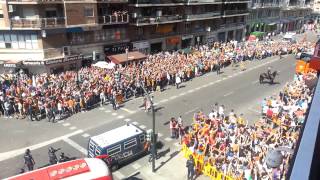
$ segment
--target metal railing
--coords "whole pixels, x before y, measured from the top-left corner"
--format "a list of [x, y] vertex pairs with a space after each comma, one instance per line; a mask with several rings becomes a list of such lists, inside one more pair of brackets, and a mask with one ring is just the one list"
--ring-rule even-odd
[[146, 16], [139, 18], [137, 18], [136, 23], [136, 24], [140, 24], [144, 23], [151, 24], [158, 23], [169, 22], [174, 21], [181, 20], [183, 19], [181, 15], [164, 15], [160, 17], [151, 16], [153, 17], [144, 17]]
[[278, 3], [253, 3], [252, 7], [255, 8], [263, 8], [266, 7], [264, 8], [271, 7], [279, 7], [279, 9], [281, 5]]
[[220, 28], [222, 28], [237, 27], [245, 25], [245, 22], [239, 22], [235, 23], [230, 23], [222, 24], [221, 23]]
[[224, 15], [229, 15], [244, 14], [249, 13], [249, 11], [247, 10], [225, 10], [224, 13]]
[[184, 3], [187, 1], [185, 0], [132, 0], [130, 1], [129, 2], [129, 3], [136, 4], [171, 4], [180, 3]]
[[57, 2], [61, 2], [61, 3], [64, 1], [60, 0], [8, 0], [9, 4], [10, 2], [15, 3], [46, 3]]
[[211, 12], [209, 13], [197, 14], [187, 15], [186, 14], [185, 19], [202, 19], [214, 17], [219, 16], [222, 14], [219, 12]]
[[12, 18], [11, 21], [11, 27], [14, 28], [55, 28], [64, 27], [65, 25], [65, 18], [63, 17], [59, 17], [55, 18]]
[[127, 14], [125, 15], [113, 15], [99, 16], [98, 19], [99, 24], [118, 24], [129, 23], [129, 15]]
[[250, 2], [250, 0], [225, 0], [225, 2]]
[[222, 0], [186, 0], [186, 3], [191, 4], [201, 3], [199, 4], [203, 3], [211, 3], [222, 2]]

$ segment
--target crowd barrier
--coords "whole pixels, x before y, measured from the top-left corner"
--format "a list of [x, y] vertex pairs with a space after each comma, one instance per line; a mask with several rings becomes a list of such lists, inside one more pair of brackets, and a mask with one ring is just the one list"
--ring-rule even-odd
[[185, 144], [183, 144], [181, 152], [186, 159], [189, 159], [189, 156], [192, 155], [195, 162], [196, 173], [197, 172], [198, 174], [202, 174], [201, 173], [209, 177], [213, 180], [236, 180], [236, 179], [228, 175], [226, 175], [218, 170], [208, 162], [205, 162], [204, 160], [204, 156], [200, 155], [196, 155], [198, 154], [192, 152]]

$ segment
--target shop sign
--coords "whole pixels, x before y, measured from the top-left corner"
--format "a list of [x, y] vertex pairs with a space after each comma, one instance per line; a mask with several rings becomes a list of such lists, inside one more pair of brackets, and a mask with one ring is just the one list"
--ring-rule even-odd
[[42, 65], [45, 63], [42, 61], [23, 61], [23, 64], [26, 65]]
[[131, 48], [129, 43], [122, 43], [120, 44], [110, 45], [104, 46], [104, 50], [106, 54], [110, 55], [114, 54], [118, 54], [125, 53], [125, 48], [126, 50], [128, 47], [129, 50], [133, 48]]
[[70, 56], [63, 58], [56, 59], [50, 60], [45, 61], [46, 66], [47, 65], [60, 63], [72, 61], [76, 61], [81, 60], [83, 59], [83, 55], [77, 55], [73, 56]]
[[16, 64], [4, 64], [4, 67], [9, 67], [13, 68], [17, 67]]
[[145, 49], [150, 48], [150, 43], [148, 41], [144, 41], [142, 42], [132, 43], [133, 47], [134, 50]]
[[181, 37], [182, 40], [191, 39], [193, 38], [193, 35], [186, 35]]

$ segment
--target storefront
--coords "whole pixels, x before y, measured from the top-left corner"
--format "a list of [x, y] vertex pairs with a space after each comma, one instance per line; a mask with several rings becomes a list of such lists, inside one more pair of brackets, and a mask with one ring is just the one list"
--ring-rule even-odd
[[134, 51], [138, 51], [144, 53], [144, 54], [148, 54], [150, 51], [150, 43], [147, 41], [143, 41], [139, 42], [133, 42], [132, 44], [132, 48]]
[[181, 47], [182, 49], [187, 48], [191, 46], [192, 46], [192, 41], [193, 35], [185, 35], [181, 37], [181, 41], [182, 39], [181, 43]]
[[45, 67], [47, 71], [48, 72], [56, 74], [59, 73], [66, 71], [79, 69], [81, 67], [84, 55], [75, 55], [74, 56], [70, 56], [63, 58], [47, 60], [44, 63]]
[[152, 54], [157, 53], [162, 51], [162, 47], [163, 43], [162, 41], [158, 42], [154, 42], [150, 44], [150, 53]]
[[126, 51], [126, 49], [132, 50], [132, 47], [131, 43], [122, 43], [118, 44], [108, 45], [104, 46], [104, 52], [106, 56], [117, 54], [125, 53]]
[[166, 49], [168, 50], [172, 50], [177, 51], [179, 48], [180, 42], [181, 44], [181, 40], [180, 36], [176, 36], [172, 37], [166, 38]]

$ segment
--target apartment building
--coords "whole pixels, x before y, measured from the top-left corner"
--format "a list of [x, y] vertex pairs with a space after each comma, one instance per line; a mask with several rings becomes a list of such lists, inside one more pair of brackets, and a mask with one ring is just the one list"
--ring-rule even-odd
[[115, 54], [123, 51], [129, 42], [127, 32], [129, 21], [129, 15], [127, 12], [127, 0], [51, 0], [7, 0], [1, 1], [0, 8], [0, 59], [2, 63], [2, 68], [0, 71], [10, 72], [24, 69], [30, 72], [35, 73], [46, 72], [55, 73], [67, 70], [76, 69], [96, 59], [103, 59], [106, 54]]
[[252, 1], [249, 7], [250, 14], [247, 20], [246, 34], [247, 36], [252, 32], [256, 31], [267, 32], [282, 32], [293, 31], [301, 29], [303, 25], [306, 21], [309, 16], [310, 16], [311, 12], [310, 4], [311, 4], [310, 0], [252, 0]]
[[186, 48], [193, 45], [208, 43], [212, 43], [214, 41], [222, 41], [235, 39], [240, 40], [242, 39], [245, 26], [245, 16], [249, 15], [247, 8], [249, 1], [243, 0], [129, 0], [130, 24], [130, 37], [133, 49], [152, 53], [164, 50], [176, 50], [182, 48]]

